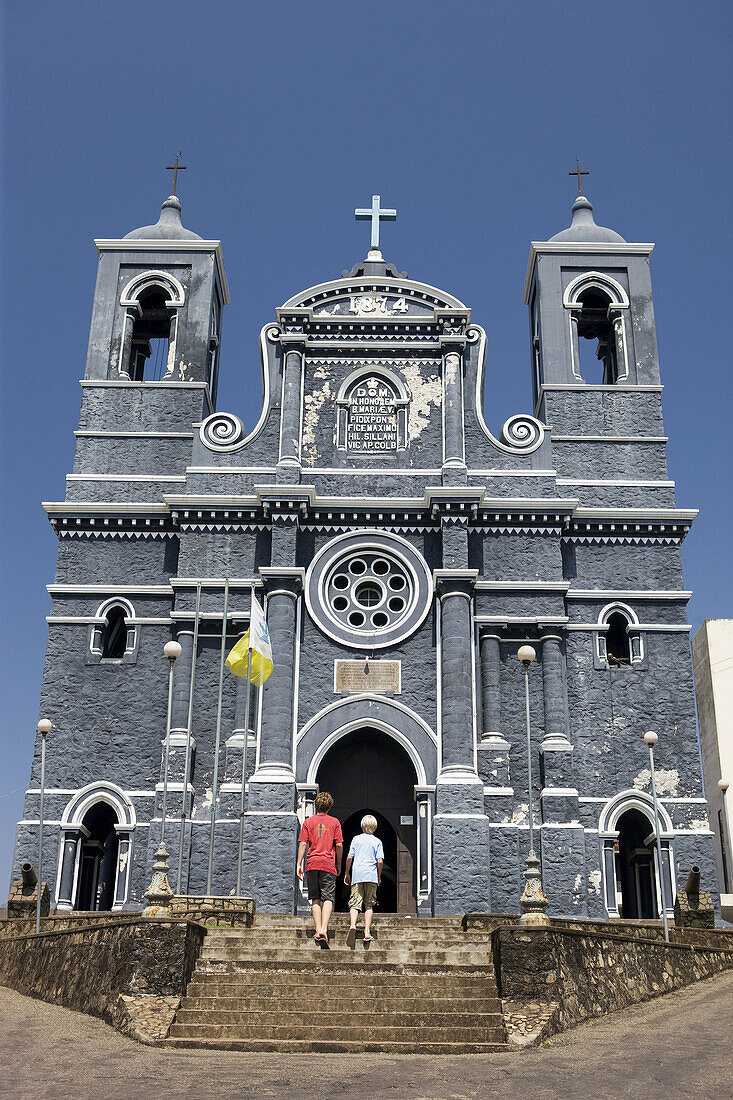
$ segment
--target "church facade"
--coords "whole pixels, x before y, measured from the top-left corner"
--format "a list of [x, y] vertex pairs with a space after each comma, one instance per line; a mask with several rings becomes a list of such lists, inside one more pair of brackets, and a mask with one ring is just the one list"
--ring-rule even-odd
[[[157, 224], [97, 243], [99, 262], [74, 464], [64, 501], [44, 505], [59, 541], [40, 714], [54, 723], [47, 740], [43, 871], [57, 909], [141, 909], [164, 819], [172, 887], [180, 894], [235, 891], [241, 838], [241, 889], [265, 911], [306, 911], [308, 900], [294, 873], [298, 826], [320, 788], [331, 790], [347, 840], [367, 810], [377, 815], [386, 861], [381, 909], [422, 915], [517, 910], [530, 837], [524, 670], [516, 651], [529, 643], [538, 655], [528, 672], [535, 839], [551, 916], [657, 917], [695, 862], [715, 890], [713, 842], [701, 783], [681, 546], [696, 513], [678, 507], [667, 471], [648, 244], [632, 244], [596, 223], [587, 198], [576, 199], [570, 228], [531, 246], [524, 294], [529, 313], [533, 411], [512, 416], [496, 433], [485, 423], [486, 334], [462, 301], [386, 263], [374, 232], [368, 258], [340, 277], [292, 296], [260, 332], [263, 410], [253, 426], [216, 407], [222, 313], [229, 299], [221, 245], [183, 228], [179, 201], [170, 197]], [[261, 689], [221, 671], [221, 656], [248, 627], [252, 591], [265, 608], [276, 667]], [[40, 739], [16, 841], [15, 867], [38, 852]], [[660, 733], [656, 754], [662, 860], [657, 860], [646, 729]], [[170, 664], [162, 649], [175, 638], [182, 654]]]

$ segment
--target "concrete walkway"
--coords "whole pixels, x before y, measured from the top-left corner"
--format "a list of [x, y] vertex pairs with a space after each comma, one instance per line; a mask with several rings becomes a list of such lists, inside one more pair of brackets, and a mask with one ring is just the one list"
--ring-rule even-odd
[[402, 1056], [266, 1055], [168, 1050], [140, 1046], [95, 1019], [25, 997], [0, 986], [0, 1094], [17, 1100], [130, 1098], [155, 1097], [227, 1098], [240, 1097], [335, 1100], [360, 1096], [374, 1100], [465, 1100], [469, 1098], [512, 1098], [606, 1100], [701, 1097], [728, 1100], [733, 1096], [733, 972], [724, 973], [684, 990], [579, 1027], [554, 1039], [543, 1048], [525, 1053], [450, 1057]]

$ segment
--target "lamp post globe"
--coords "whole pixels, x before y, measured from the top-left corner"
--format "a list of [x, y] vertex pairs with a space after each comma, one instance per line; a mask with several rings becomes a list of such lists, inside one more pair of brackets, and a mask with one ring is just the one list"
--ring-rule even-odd
[[50, 732], [52, 728], [52, 724], [50, 720], [46, 719], [40, 719], [37, 725], [37, 731], [45, 736]]
[[654, 731], [647, 731], [644, 735], [644, 740], [647, 745], [651, 748], [657, 744], [658, 740], [658, 734]]
[[718, 780], [718, 786], [724, 796], [727, 791], [729, 787], [729, 783], [723, 779]]
[[172, 662], [176, 660], [181, 655], [182, 649], [181, 645], [177, 641], [171, 640], [164, 645], [164, 656]]
[[524, 645], [519, 648], [517, 656], [520, 661], [525, 667], [525, 670], [536, 658], [536, 650], [530, 645]]

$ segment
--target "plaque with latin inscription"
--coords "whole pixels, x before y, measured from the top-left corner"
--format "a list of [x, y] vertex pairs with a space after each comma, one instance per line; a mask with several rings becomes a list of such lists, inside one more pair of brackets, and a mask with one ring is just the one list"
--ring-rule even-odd
[[398, 379], [390, 372], [371, 371], [362, 369], [357, 371], [345, 384], [337, 401], [337, 446], [351, 454], [362, 455], [386, 455], [404, 449], [406, 445], [409, 397], [403, 382]]
[[395, 405], [395, 395], [388, 384], [371, 376], [353, 389], [350, 398], [347, 421], [346, 445], [348, 450], [368, 452], [397, 450], [398, 438], [397, 411]]
[[349, 692], [371, 692], [401, 694], [401, 661], [379, 660], [349, 660], [337, 659], [334, 663], [334, 693]]

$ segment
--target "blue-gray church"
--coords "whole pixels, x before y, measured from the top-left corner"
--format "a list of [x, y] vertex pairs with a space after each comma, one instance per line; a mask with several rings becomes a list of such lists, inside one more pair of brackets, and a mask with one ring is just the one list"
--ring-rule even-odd
[[[40, 714], [53, 722], [46, 749], [43, 874], [57, 910], [141, 910], [165, 816], [171, 885], [178, 894], [234, 893], [241, 847], [241, 889], [264, 911], [307, 912], [308, 899], [294, 873], [298, 828], [320, 788], [331, 791], [347, 843], [366, 810], [376, 815], [386, 855], [380, 910], [421, 915], [517, 912], [530, 838], [524, 670], [517, 649], [529, 643], [538, 655], [528, 671], [534, 837], [551, 914], [602, 919], [659, 917], [695, 862], [715, 890], [713, 844], [701, 782], [681, 547], [696, 512], [678, 507], [667, 469], [648, 243], [631, 243], [595, 222], [590, 201], [577, 197], [569, 228], [530, 246], [525, 285], [532, 406], [499, 425], [484, 420], [484, 394], [494, 371], [482, 323], [461, 300], [385, 262], [379, 244], [380, 201], [372, 202], [372, 248], [349, 272], [294, 294], [263, 327], [247, 369], [248, 385], [262, 388], [261, 413], [253, 424], [217, 407], [223, 316], [230, 299], [221, 245], [184, 228], [178, 198], [166, 199], [157, 223], [96, 243], [99, 261], [73, 468], [64, 500], [43, 505], [59, 541]], [[248, 628], [252, 591], [266, 610], [275, 668], [261, 688], [222, 671], [222, 656]], [[16, 841], [15, 870], [39, 850], [40, 737]], [[657, 857], [649, 758], [642, 734], [656, 729], [661, 861]], [[182, 648], [174, 661], [162, 651], [174, 639]]]

